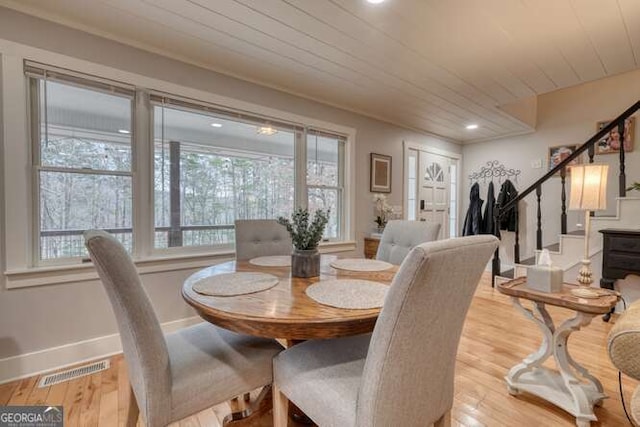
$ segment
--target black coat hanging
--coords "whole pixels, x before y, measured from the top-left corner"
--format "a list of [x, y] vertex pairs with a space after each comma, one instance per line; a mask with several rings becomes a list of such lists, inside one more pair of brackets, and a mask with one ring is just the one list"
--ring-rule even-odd
[[494, 184], [492, 180], [489, 184], [483, 219], [482, 218], [481, 234], [494, 234], [494, 222], [495, 204], [496, 202], [494, 194]]
[[[506, 180], [501, 187], [497, 202], [500, 206], [504, 206], [512, 200], [516, 198], [518, 194], [518, 192], [510, 180]], [[515, 231], [516, 229], [517, 215], [516, 210], [516, 206], [512, 206], [508, 211], [504, 212], [499, 223], [500, 230]]]
[[472, 185], [470, 192], [470, 204], [465, 219], [462, 232], [463, 236], [474, 235], [480, 234], [482, 219], [482, 206], [483, 200], [480, 199], [480, 192], [479, 185], [477, 182]]

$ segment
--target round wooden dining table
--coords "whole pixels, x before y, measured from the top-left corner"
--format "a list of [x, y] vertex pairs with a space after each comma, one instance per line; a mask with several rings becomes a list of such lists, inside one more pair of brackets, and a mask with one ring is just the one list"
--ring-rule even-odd
[[[306, 295], [305, 290], [310, 285], [324, 280], [347, 279], [361, 279], [390, 284], [399, 267], [395, 266], [383, 271], [371, 272], [358, 272], [335, 269], [329, 265], [337, 256], [321, 255], [320, 277], [306, 278], [291, 277], [291, 267], [270, 267], [254, 265], [247, 261], [230, 261], [203, 269], [189, 276], [182, 287], [183, 298], [205, 320], [220, 327], [236, 332], [261, 337], [285, 340], [288, 347], [304, 340], [336, 338], [372, 332], [381, 309], [342, 309], [320, 304]], [[256, 272], [269, 273], [279, 278], [277, 285], [265, 291], [233, 296], [212, 296], [200, 294], [193, 290], [194, 283], [211, 276], [235, 272]], [[255, 402], [248, 407], [248, 394], [244, 395], [244, 403], [237, 398], [230, 402], [232, 413], [223, 420], [223, 427], [245, 427], [259, 424], [259, 419], [269, 413], [271, 407], [270, 386], [266, 386], [260, 393]], [[302, 424], [311, 424], [309, 420], [292, 404], [291, 417]]]
[[[344, 279], [363, 279], [390, 284], [399, 267], [395, 266], [383, 271], [369, 272], [358, 272], [335, 269], [329, 265], [337, 257], [329, 255], [322, 255], [321, 260], [320, 277], [302, 278], [291, 277], [291, 267], [273, 267], [257, 266], [245, 261], [230, 261], [203, 269], [190, 276], [183, 285], [182, 294], [185, 301], [194, 308], [201, 317], [211, 323], [232, 331], [262, 337], [284, 339], [290, 341], [333, 338], [356, 335], [373, 331], [380, 309], [346, 309], [336, 308], [318, 303], [306, 295], [305, 289], [312, 284], [323, 280]], [[272, 274], [280, 279], [276, 286], [265, 291], [235, 296], [211, 296], [199, 294], [193, 290], [193, 284], [206, 277], [230, 272], [260, 272]]]

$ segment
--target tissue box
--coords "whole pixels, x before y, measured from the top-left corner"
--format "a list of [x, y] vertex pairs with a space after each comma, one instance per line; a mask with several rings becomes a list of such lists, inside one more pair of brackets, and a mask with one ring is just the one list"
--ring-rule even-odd
[[542, 292], [549, 292], [553, 293], [562, 291], [563, 279], [563, 270], [557, 267], [551, 266], [542, 266], [536, 265], [528, 268], [527, 271], [527, 287], [534, 290]]

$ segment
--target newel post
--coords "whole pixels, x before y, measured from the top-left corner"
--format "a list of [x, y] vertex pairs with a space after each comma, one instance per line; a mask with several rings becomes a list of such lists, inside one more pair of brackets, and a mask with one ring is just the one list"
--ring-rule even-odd
[[619, 197], [626, 197], [626, 184], [625, 161], [625, 150], [624, 145], [625, 141], [624, 138], [625, 124], [626, 120], [624, 120], [618, 125], [619, 139], [620, 143], [619, 160], [620, 167], [619, 178]]

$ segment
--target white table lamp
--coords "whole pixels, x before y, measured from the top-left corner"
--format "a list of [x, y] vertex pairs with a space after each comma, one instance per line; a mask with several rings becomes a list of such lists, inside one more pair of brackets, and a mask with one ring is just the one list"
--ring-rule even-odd
[[589, 248], [590, 222], [590, 211], [601, 210], [606, 209], [606, 192], [608, 172], [608, 165], [598, 164], [590, 164], [586, 165], [571, 166], [571, 181], [569, 210], [585, 210], [585, 218], [584, 257], [582, 261], [582, 266], [578, 275], [578, 281], [581, 285], [590, 286], [593, 281], [591, 267], [590, 269]]

